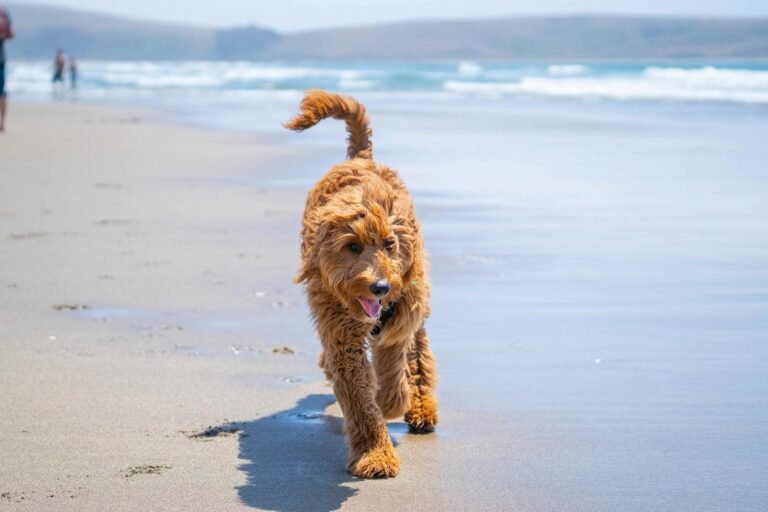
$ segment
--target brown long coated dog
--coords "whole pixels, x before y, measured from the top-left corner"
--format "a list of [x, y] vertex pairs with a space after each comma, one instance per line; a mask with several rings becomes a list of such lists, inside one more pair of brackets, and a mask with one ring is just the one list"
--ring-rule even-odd
[[[434, 361], [423, 324], [430, 312], [429, 300], [430, 288], [426, 273], [427, 265], [420, 228], [410, 196], [397, 172], [372, 161], [371, 131], [365, 108], [354, 99], [316, 90], [308, 92], [301, 105], [301, 113], [285, 125], [289, 130], [302, 131], [329, 117], [344, 120], [348, 131], [348, 160], [332, 168], [310, 191], [306, 203], [302, 226], [301, 267], [295, 281], [305, 283], [310, 307], [323, 348], [320, 363], [333, 387], [344, 416], [350, 451], [347, 469], [354, 475], [365, 478], [394, 477], [399, 471], [399, 459], [391, 443], [385, 420], [403, 415], [413, 433], [431, 432], [437, 422]], [[369, 347], [372, 353], [372, 364], [368, 356]]]

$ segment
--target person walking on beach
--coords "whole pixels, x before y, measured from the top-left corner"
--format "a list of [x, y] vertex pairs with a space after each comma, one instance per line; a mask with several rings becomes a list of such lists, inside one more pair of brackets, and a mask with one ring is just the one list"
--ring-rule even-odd
[[5, 119], [7, 104], [7, 98], [5, 86], [6, 66], [4, 44], [6, 40], [11, 40], [14, 36], [14, 32], [11, 20], [10, 15], [6, 9], [0, 6], [0, 132], [4, 131], [5, 125]]
[[55, 95], [57, 91], [57, 87], [61, 88], [64, 84], [64, 73], [66, 65], [66, 56], [62, 49], [58, 49], [54, 60], [53, 67], [54, 71], [52, 79], [54, 90]]
[[77, 89], [78, 71], [78, 66], [76, 61], [74, 57], [70, 57], [69, 62], [69, 72], [70, 88], [73, 90]]

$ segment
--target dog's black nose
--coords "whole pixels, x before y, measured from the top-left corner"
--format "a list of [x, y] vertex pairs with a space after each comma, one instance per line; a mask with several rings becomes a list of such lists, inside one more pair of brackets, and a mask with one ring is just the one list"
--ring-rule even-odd
[[377, 297], [381, 297], [387, 294], [390, 290], [390, 286], [387, 281], [382, 279], [376, 282], [369, 287], [370, 291]]

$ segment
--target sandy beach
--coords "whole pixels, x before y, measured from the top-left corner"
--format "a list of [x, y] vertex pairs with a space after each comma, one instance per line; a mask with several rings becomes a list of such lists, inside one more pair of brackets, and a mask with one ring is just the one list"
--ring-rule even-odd
[[[454, 481], [439, 478], [449, 461], [471, 475], [473, 463], [434, 449], [440, 435], [409, 436], [403, 423], [391, 424], [404, 465], [401, 477], [384, 483], [355, 480], [343, 470], [346, 454], [340, 412], [315, 363], [319, 352], [299, 288], [290, 282], [296, 267], [299, 214], [304, 203], [304, 189], [240, 187], [241, 180], [274, 177], [301, 152], [265, 144], [256, 137], [175, 126], [158, 111], [63, 104], [13, 104], [13, 127], [0, 141], [5, 184], [0, 190], [0, 299], [2, 303], [0, 381], [3, 397], [0, 413], [0, 508], [15, 510], [266, 510], [414, 509], [413, 500], [423, 498], [431, 506], [471, 509], [473, 497], [451, 492]], [[468, 448], [467, 457], [495, 457], [487, 446]], [[504, 485], [497, 481], [499, 495], [486, 497], [486, 505], [504, 502]]]
[[[414, 192], [433, 266], [433, 316], [428, 324], [439, 369], [440, 426], [434, 435], [411, 436], [402, 422], [389, 423], [403, 465], [398, 478], [364, 482], [346, 474], [341, 414], [316, 362], [319, 351], [300, 288], [291, 282], [298, 262], [298, 225], [308, 185], [344, 154], [343, 128], [334, 122], [305, 135], [214, 130], [180, 124], [171, 112], [159, 109], [13, 101], [0, 154], [0, 510], [269, 510], [288, 511], [355, 510], [678, 511], [759, 511], [767, 499], [765, 447], [768, 434], [765, 373], [766, 191], [763, 174], [765, 117], [750, 111], [660, 105], [646, 111], [635, 107], [510, 103], [463, 112], [372, 105], [377, 150], [383, 161], [399, 167]], [[285, 119], [294, 107], [290, 98], [268, 115]]]
[[[2, 303], [0, 381], [3, 392], [0, 445], [0, 507], [24, 510], [206, 510], [233, 509], [240, 501], [236, 488], [246, 483], [247, 475], [238, 470], [238, 436], [225, 433], [210, 437], [193, 437], [208, 427], [253, 420], [272, 414], [311, 391], [327, 392], [321, 383], [292, 377], [313, 373], [315, 350], [310, 340], [289, 324], [284, 329], [261, 323], [245, 336], [230, 318], [237, 315], [275, 320], [283, 308], [298, 313], [295, 323], [305, 324], [291, 276], [295, 260], [295, 213], [303, 198], [268, 190], [244, 190], [226, 185], [227, 177], [242, 172], [269, 172], [269, 163], [281, 153], [248, 138], [163, 125], [157, 113], [99, 107], [14, 104], [14, 126], [0, 141], [5, 183], [0, 191], [0, 278]], [[291, 354], [272, 353], [282, 346], [291, 346]]]

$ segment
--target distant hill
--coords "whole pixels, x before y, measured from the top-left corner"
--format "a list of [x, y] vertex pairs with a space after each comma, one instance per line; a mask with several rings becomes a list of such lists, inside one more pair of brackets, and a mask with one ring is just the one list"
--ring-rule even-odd
[[125, 60], [235, 59], [258, 58], [257, 53], [263, 45], [274, 43], [280, 36], [274, 31], [253, 27], [219, 30], [203, 27], [155, 23], [71, 9], [34, 5], [15, 5], [8, 6], [15, 27], [16, 37], [12, 44], [8, 44], [8, 53], [17, 58], [51, 58], [56, 48], [61, 47], [71, 54], [80, 58]]
[[310, 31], [286, 34], [259, 27], [239, 27], [222, 30], [205, 27], [155, 23], [75, 10], [34, 5], [9, 5], [18, 37], [7, 49], [15, 58], [50, 58], [58, 46], [81, 58], [154, 60], [207, 59], [242, 60], [265, 59], [605, 59], [700, 58], [768, 58], [768, 19], [639, 17], [622, 16], [513, 17], [488, 20], [430, 20]]
[[689, 57], [768, 57], [768, 19], [631, 17], [627, 16], [570, 16], [566, 17], [514, 17], [491, 20], [423, 21], [305, 32], [286, 37], [263, 49], [263, 55], [276, 58], [367, 58], [400, 59], [416, 58], [439, 59], [449, 58], [500, 59], [680, 58]]

